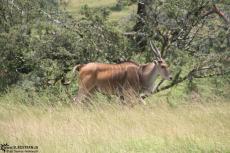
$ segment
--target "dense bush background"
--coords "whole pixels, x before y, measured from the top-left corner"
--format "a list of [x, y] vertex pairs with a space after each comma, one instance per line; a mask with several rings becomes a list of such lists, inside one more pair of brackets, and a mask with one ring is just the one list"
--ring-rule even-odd
[[[198, 92], [199, 88], [197, 84], [201, 82], [206, 82], [206, 88], [215, 88], [215, 93], [222, 93], [226, 96], [229, 86], [230, 46], [229, 1], [193, 0], [194, 1], [180, 0], [170, 1], [172, 0], [159, 1], [143, 0], [144, 6], [144, 11], [133, 14], [122, 22], [120, 20], [111, 22], [108, 17], [113, 10], [119, 11], [130, 5], [139, 5], [138, 1], [128, 0], [122, 1], [118, 0], [116, 5], [111, 8], [102, 7], [98, 8], [91, 8], [86, 5], [81, 7], [77, 17], [68, 12], [59, 1], [51, 0], [22, 0], [18, 1], [6, 0], [1, 0], [0, 9], [0, 75], [0, 89], [2, 92], [17, 86], [23, 90], [40, 92], [52, 88], [50, 92], [57, 90], [56, 86], [58, 81], [71, 79], [71, 75], [69, 72], [75, 64], [97, 61], [99, 62], [114, 63], [126, 60], [134, 60], [140, 63], [150, 62], [154, 59], [154, 55], [151, 50], [148, 42], [152, 40], [160, 50], [163, 56], [171, 66], [174, 77], [174, 81], [160, 84], [158, 88], [159, 91], [170, 88], [175, 87], [180, 83], [184, 83], [183, 93], [190, 91]], [[218, 9], [224, 12], [226, 19], [214, 13], [209, 15], [208, 13], [214, 6], [218, 6]], [[77, 87], [70, 86], [72, 93], [76, 91]]]

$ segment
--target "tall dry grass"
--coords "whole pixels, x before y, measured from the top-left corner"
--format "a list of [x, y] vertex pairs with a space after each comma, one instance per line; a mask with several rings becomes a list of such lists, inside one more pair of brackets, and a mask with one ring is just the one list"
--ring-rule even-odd
[[176, 107], [171, 107], [166, 103], [160, 102], [153, 104], [149, 104], [145, 106], [141, 105], [137, 105], [134, 107], [130, 107], [114, 104], [99, 103], [92, 106], [71, 106], [73, 105], [50, 107], [52, 106], [27, 106], [23, 104], [0, 104], [0, 143], [8, 143], [14, 145], [39, 145], [39, 152], [46, 153], [109, 153], [130, 153], [141, 152], [145, 153], [160, 152], [230, 152], [230, 103], [226, 102], [212, 103], [195, 103], [183, 105]]

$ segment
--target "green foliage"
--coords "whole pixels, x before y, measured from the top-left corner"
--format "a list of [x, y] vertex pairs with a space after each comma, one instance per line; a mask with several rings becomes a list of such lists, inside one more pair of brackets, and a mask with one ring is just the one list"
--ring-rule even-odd
[[[114, 27], [118, 24], [109, 23], [108, 19], [111, 9], [105, 8], [90, 8], [86, 5], [82, 7], [79, 15], [77, 19], [72, 16], [67, 12], [60, 10], [58, 3], [52, 0], [34, 0], [30, 1], [26, 0], [17, 1], [1, 0], [0, 35], [0, 91], [4, 90], [11, 85], [17, 84], [27, 90], [31, 89], [36, 90], [47, 88], [53, 83], [55, 84], [58, 80], [65, 80], [69, 72], [75, 64], [91, 62], [97, 61], [109, 63], [130, 59], [136, 59], [140, 62], [151, 62], [154, 58], [153, 54], [148, 44], [149, 40], [154, 40], [154, 44], [160, 49], [163, 56], [171, 66], [170, 68], [179, 81], [185, 76], [192, 73], [185, 80], [190, 79], [187, 90], [191, 90], [198, 91], [196, 83], [193, 78], [219, 74], [229, 71], [229, 51], [230, 39], [229, 26], [217, 17], [213, 18], [209, 16], [204, 17], [202, 14], [210, 9], [216, 3], [227, 15], [230, 9], [227, 9], [228, 1], [218, 2], [206, 0], [201, 1], [197, 0], [193, 1], [182, 0], [150, 1], [145, 1], [151, 4], [146, 7], [146, 14], [143, 19], [137, 18], [137, 26], [129, 30], [138, 29], [136, 33], [141, 33], [146, 36], [140, 39], [137, 35], [130, 39], [124, 36], [121, 30]], [[125, 6], [135, 3], [136, 1], [124, 0], [126, 1], [117, 1], [117, 5]], [[133, 23], [133, 18], [129, 18], [124, 24], [128, 24]], [[145, 44], [143, 49], [138, 48], [138, 44]], [[210, 69], [201, 69], [205, 67], [210, 67]], [[224, 80], [229, 77], [225, 77]]]
[[[28, 22], [16, 22], [19, 20], [25, 20], [21, 16], [13, 18], [9, 21], [11, 26], [9, 27], [5, 26], [5, 30], [0, 33], [1, 36], [0, 41], [1, 50], [0, 55], [3, 57], [0, 61], [2, 70], [6, 70], [8, 72], [4, 80], [10, 79], [10, 83], [16, 83], [21, 76], [24, 81], [33, 81], [35, 86], [40, 87], [45, 87], [49, 80], [55, 80], [62, 79], [73, 66], [74, 64], [85, 63], [92, 61], [112, 62], [119, 58], [128, 58], [129, 54], [124, 52], [126, 49], [125, 40], [121, 34], [120, 34], [107, 24], [106, 19], [109, 14], [108, 9], [90, 10], [87, 6], [83, 7], [81, 12], [82, 16], [81, 18], [77, 20], [72, 18], [72, 16], [64, 12], [58, 11], [57, 5], [49, 5], [55, 12], [51, 10], [46, 13], [46, 3], [42, 1], [36, 1], [38, 5], [32, 5], [33, 1], [26, 1], [24, 6], [17, 4], [11, 4], [17, 6], [15, 9], [19, 7], [22, 11], [30, 9], [29, 17], [27, 18]], [[3, 7], [7, 7], [7, 4], [3, 4]], [[26, 74], [28, 75], [21, 75], [21, 73]], [[16, 77], [8, 77], [13, 75]], [[8, 83], [5, 83], [6, 87]]]
[[226, 9], [227, 2], [212, 1], [206, 0], [201, 1], [199, 0], [192, 1], [182, 0], [177, 0], [173, 1], [169, 0], [163, 1], [152, 1], [144, 0], [142, 1], [145, 5], [143, 12], [137, 16], [137, 22], [134, 28], [138, 35], [133, 37], [133, 41], [137, 44], [136, 47], [139, 47], [139, 50], [145, 50], [145, 55], [146, 61], [153, 61], [154, 55], [149, 45], [149, 41], [153, 40], [156, 46], [160, 49], [162, 56], [166, 58], [171, 65], [171, 68], [175, 75], [179, 74], [178, 80], [179, 80], [187, 76], [185, 80], [190, 79], [189, 89], [193, 90], [197, 90], [193, 81], [193, 78], [200, 78], [224, 74], [229, 75], [229, 65], [226, 59], [229, 55], [230, 48], [229, 39], [229, 24], [224, 22], [223, 18], [219, 17], [213, 18], [204, 14], [213, 9], [213, 5], [218, 5], [218, 7], [228, 15], [230, 9]]

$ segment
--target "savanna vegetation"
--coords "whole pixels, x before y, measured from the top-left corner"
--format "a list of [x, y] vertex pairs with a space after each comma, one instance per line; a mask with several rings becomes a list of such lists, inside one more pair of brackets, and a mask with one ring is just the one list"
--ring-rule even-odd
[[[0, 144], [19, 145], [37, 145], [40, 152], [112, 152], [150, 152], [230, 152], [230, 91], [230, 0], [224, 0], [126, 0], [17, 0], [0, 0]], [[72, 104], [72, 98], [78, 91], [77, 79], [71, 71], [74, 65], [91, 62], [117, 63], [130, 60], [140, 63], [152, 62], [156, 58], [150, 46], [150, 40], [159, 49], [164, 59], [169, 63], [173, 76], [173, 81], [157, 80], [155, 93], [146, 99], [147, 105], [141, 105], [137, 104], [132, 107], [120, 104], [116, 96], [108, 97], [99, 93], [92, 97], [90, 105], [81, 105], [77, 106]], [[64, 84], [69, 80], [74, 80], [70, 85]], [[134, 103], [139, 100], [133, 98]]]

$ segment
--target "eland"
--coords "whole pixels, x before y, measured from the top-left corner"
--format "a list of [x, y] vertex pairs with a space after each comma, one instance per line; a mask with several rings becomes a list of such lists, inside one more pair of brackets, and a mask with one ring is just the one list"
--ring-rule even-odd
[[[94, 93], [96, 91], [109, 94], [114, 94], [119, 96], [124, 100], [124, 92], [133, 90], [139, 97], [144, 104], [144, 100], [142, 98], [149, 96], [150, 94], [154, 92], [154, 82], [159, 74], [163, 79], [169, 80], [173, 80], [167, 64], [161, 56], [160, 52], [150, 41], [150, 45], [153, 51], [157, 58], [152, 63], [144, 64], [138, 64], [134, 62], [129, 61], [115, 64], [92, 63], [76, 65], [73, 69], [73, 73], [79, 72], [79, 90], [77, 96], [73, 99], [75, 103], [79, 103], [87, 97]], [[139, 96], [142, 94], [144, 96]]]

